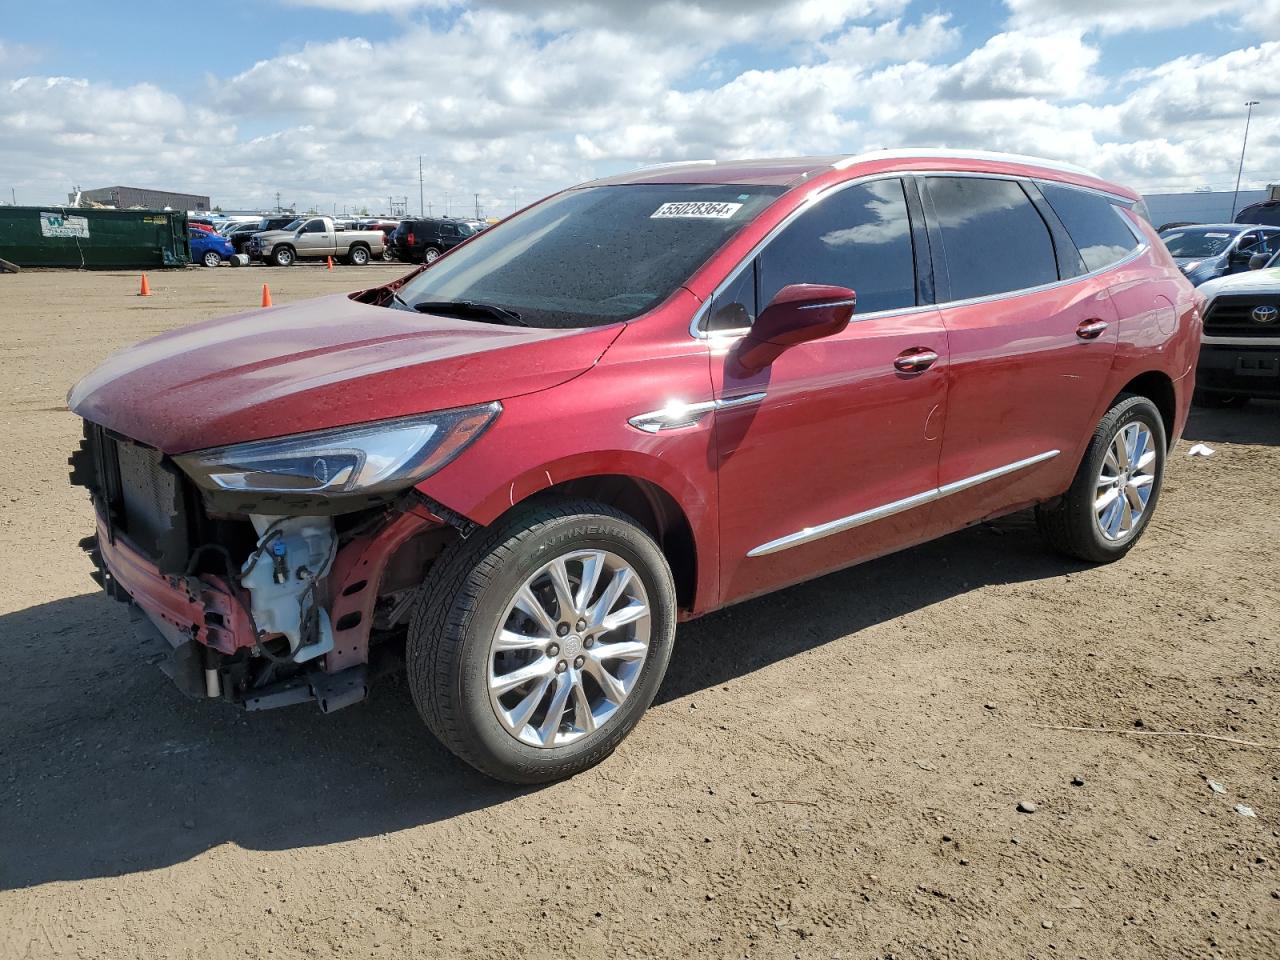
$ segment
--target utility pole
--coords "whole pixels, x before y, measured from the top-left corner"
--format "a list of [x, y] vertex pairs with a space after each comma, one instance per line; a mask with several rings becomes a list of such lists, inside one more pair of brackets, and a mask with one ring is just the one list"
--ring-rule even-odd
[[11, 195], [12, 205], [16, 206], [16, 189], [11, 187]]
[[450, 195], [446, 191], [445, 198], [443, 217], [448, 218], [449, 216], [449, 207]]
[[1235, 222], [1236, 206], [1241, 181], [1249, 128], [1251, 117], [1252, 107], [1260, 103], [1256, 100], [1251, 100], [1246, 103], [1247, 110], [1246, 121], [1242, 143], [1242, 147], [1231, 211], [1231, 222]]
[[423, 197], [424, 193], [423, 156], [419, 154], [419, 175], [420, 197], [420, 216], [424, 215]]
[[432, 216], [433, 206], [429, 201], [427, 207], [427, 215], [428, 217]]
[[479, 200], [479, 194], [475, 192], [474, 196], [475, 200], [475, 220], [481, 220], [481, 214]]
[[518, 188], [514, 187], [512, 188], [513, 198], [513, 214], [518, 211]]
[[281, 211], [281, 206], [280, 199], [281, 195], [278, 190], [276, 193], [276, 209], [275, 211], [278, 215]]

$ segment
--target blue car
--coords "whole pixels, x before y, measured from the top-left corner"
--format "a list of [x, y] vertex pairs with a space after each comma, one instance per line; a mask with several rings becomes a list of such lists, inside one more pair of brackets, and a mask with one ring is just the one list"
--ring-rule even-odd
[[1252, 257], [1257, 254], [1271, 255], [1280, 249], [1280, 227], [1239, 224], [1219, 224], [1215, 225], [1190, 225], [1166, 229], [1160, 235], [1179, 267], [1190, 281], [1197, 286], [1208, 280], [1249, 270]]
[[194, 228], [189, 228], [189, 240], [193, 262], [202, 264], [207, 267], [217, 267], [225, 260], [229, 260], [236, 252], [232, 244], [225, 238], [215, 233]]

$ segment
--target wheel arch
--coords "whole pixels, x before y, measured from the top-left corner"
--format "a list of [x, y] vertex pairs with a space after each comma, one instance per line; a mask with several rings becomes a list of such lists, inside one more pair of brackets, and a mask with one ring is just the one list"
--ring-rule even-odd
[[512, 510], [533, 498], [562, 497], [593, 500], [615, 508], [633, 518], [639, 526], [651, 535], [667, 559], [675, 582], [679, 608], [692, 610], [697, 592], [697, 547], [691, 523], [677, 499], [668, 491], [653, 481], [624, 473], [586, 475], [552, 484], [513, 504]]
[[1160, 413], [1166, 436], [1166, 446], [1171, 447], [1174, 440], [1177, 414], [1177, 397], [1173, 381], [1164, 371], [1152, 370], [1135, 376], [1124, 385], [1115, 399], [1108, 405], [1108, 409], [1118, 401], [1121, 395], [1128, 394], [1143, 396], [1152, 402]]

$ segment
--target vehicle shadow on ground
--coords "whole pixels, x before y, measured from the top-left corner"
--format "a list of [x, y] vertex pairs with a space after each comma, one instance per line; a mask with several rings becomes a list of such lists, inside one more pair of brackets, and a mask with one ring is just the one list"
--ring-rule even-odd
[[[328, 717], [307, 706], [247, 715], [227, 706], [185, 700], [158, 670], [137, 658], [125, 607], [95, 593], [60, 600], [0, 617], [0, 672], [10, 685], [0, 707], [0, 889], [130, 873], [180, 863], [227, 841], [249, 849], [278, 850], [333, 843], [400, 830], [500, 804], [529, 792], [490, 781], [453, 759], [421, 726], [402, 676], [381, 681], [370, 701]], [[659, 703], [672, 701], [982, 585], [1046, 578], [1079, 568], [1043, 549], [1028, 514], [1021, 514], [723, 611], [682, 627]]]
[[1242, 408], [1194, 408], [1184, 431], [1184, 439], [1193, 442], [1226, 442], [1242, 444], [1280, 446], [1280, 401], [1268, 400], [1252, 400]]

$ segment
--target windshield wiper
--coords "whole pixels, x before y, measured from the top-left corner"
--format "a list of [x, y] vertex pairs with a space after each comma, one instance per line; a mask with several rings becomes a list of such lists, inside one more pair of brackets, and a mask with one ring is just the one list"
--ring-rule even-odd
[[487, 317], [516, 325], [529, 326], [519, 313], [502, 306], [466, 300], [460, 301], [425, 301], [414, 303], [413, 308], [418, 312], [438, 314], [444, 316], [476, 316]]

